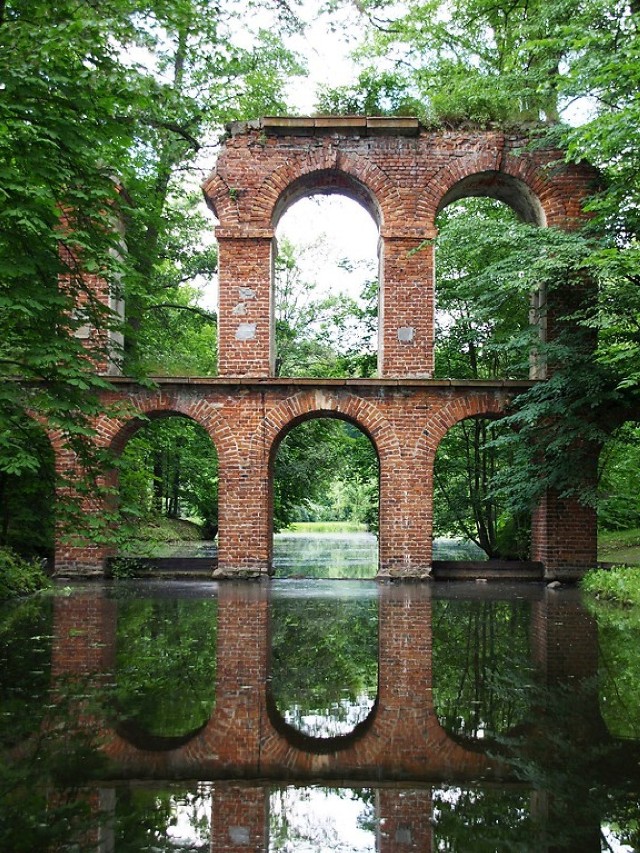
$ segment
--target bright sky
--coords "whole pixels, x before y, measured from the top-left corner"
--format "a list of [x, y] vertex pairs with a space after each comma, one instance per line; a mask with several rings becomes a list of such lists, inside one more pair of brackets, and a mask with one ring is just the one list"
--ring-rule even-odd
[[342, 8], [333, 13], [331, 19], [333, 26], [329, 28], [329, 18], [317, 13], [317, 5], [307, 1], [301, 14], [308, 25], [304, 35], [297, 34], [285, 40], [288, 47], [305, 57], [308, 67], [309, 75], [307, 79], [292, 79], [288, 88], [288, 99], [293, 111], [303, 114], [309, 114], [314, 111], [317, 87], [322, 86], [336, 87], [355, 82], [358, 74], [358, 68], [348, 55], [363, 38], [362, 23], [354, 7]]

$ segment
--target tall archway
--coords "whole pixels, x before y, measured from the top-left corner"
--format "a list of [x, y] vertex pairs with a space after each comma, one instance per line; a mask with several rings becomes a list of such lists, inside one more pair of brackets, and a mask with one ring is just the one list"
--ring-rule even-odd
[[126, 425], [112, 442], [112, 448], [118, 455], [116, 468], [121, 511], [124, 521], [119, 555], [136, 557], [201, 555], [215, 557], [214, 542], [218, 527], [218, 453], [207, 431], [193, 419], [176, 412], [160, 411], [150, 413], [147, 421], [137, 420]]
[[367, 188], [352, 176], [337, 170], [326, 169], [310, 173], [292, 182], [280, 196], [273, 212], [273, 224], [276, 229], [273, 254], [272, 334], [271, 373], [280, 376], [374, 376], [378, 367], [378, 345], [379, 237], [380, 213], [376, 201]]
[[[379, 504], [379, 460], [375, 445], [358, 423], [339, 414], [311, 413], [291, 422], [284, 428], [274, 444], [270, 462], [272, 528], [274, 532], [273, 565], [276, 576], [347, 577], [374, 577], [377, 571], [378, 557], [377, 539]], [[286, 532], [277, 537], [278, 530]]]
[[541, 378], [544, 374], [544, 357], [539, 348], [546, 338], [546, 284], [529, 272], [544, 251], [546, 215], [539, 199], [528, 184], [516, 177], [496, 171], [484, 171], [462, 177], [444, 193], [437, 207], [435, 362], [436, 376], [477, 379]]
[[434, 560], [484, 560], [488, 559], [527, 560], [529, 555], [531, 532], [531, 516], [516, 513], [500, 499], [497, 488], [501, 474], [513, 464], [511, 448], [499, 441], [508, 429], [495, 415], [478, 415], [460, 420], [449, 429], [439, 442], [434, 461]]

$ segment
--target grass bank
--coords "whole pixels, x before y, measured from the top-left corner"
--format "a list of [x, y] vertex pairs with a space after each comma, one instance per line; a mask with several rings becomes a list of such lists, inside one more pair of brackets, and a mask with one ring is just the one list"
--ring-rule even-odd
[[611, 531], [598, 534], [598, 558], [601, 562], [612, 563], [621, 563], [640, 566], [640, 528], [621, 531]]
[[343, 533], [366, 532], [368, 527], [364, 524], [354, 522], [328, 521], [326, 522], [301, 522], [293, 523], [281, 532], [285, 533]]
[[581, 586], [584, 591], [596, 598], [627, 606], [633, 606], [640, 605], [640, 567], [618, 566], [611, 569], [599, 569], [588, 572], [581, 582]]

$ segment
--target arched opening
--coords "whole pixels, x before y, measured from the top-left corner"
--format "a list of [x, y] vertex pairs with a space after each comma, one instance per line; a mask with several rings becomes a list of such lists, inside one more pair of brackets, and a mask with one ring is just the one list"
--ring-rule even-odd
[[[114, 450], [120, 451], [117, 467], [121, 513], [123, 520], [118, 552], [120, 558], [175, 558], [196, 556], [216, 558], [215, 542], [218, 526], [218, 459], [216, 449], [205, 429], [190, 418], [174, 412], [155, 412], [145, 421], [140, 420], [130, 425], [115, 443]], [[122, 566], [126, 572], [126, 564], [121, 561], [115, 567]]]
[[477, 417], [465, 418], [449, 429], [439, 444], [434, 461], [434, 560], [527, 560], [529, 555], [531, 532], [531, 515], [515, 512], [501, 498], [498, 486], [501, 474], [513, 465], [513, 451], [509, 445], [499, 442], [508, 428], [494, 417]]
[[273, 549], [273, 568], [277, 577], [348, 578], [371, 578], [376, 576], [378, 560], [377, 538], [379, 507], [379, 463], [376, 448], [367, 434], [352, 421], [331, 415], [314, 414], [299, 420], [288, 426], [274, 446], [271, 462]]
[[523, 221], [521, 206], [511, 206], [512, 195], [488, 197], [490, 186], [485, 193], [471, 193], [472, 197], [464, 196], [465, 180], [446, 195], [437, 218], [436, 265], [435, 372], [436, 378], [493, 379], [525, 379], [538, 370], [540, 340], [543, 330], [544, 299], [541, 294], [539, 281], [532, 281], [529, 272], [533, 258], [539, 253], [540, 231], [529, 217]]
[[272, 354], [272, 373], [278, 376], [325, 376], [366, 377], [375, 375], [377, 370], [379, 265], [378, 252], [379, 210], [368, 190], [356, 180], [340, 172], [328, 170], [314, 173], [293, 183], [280, 198], [274, 213], [276, 232], [273, 257], [273, 314], [275, 350]]
[[11, 439], [12, 454], [9, 466], [0, 469], [0, 548], [9, 548], [26, 558], [51, 559], [54, 548], [54, 513], [56, 482], [55, 459], [53, 449], [43, 428], [31, 418], [23, 417], [12, 426]]
[[180, 597], [173, 589], [170, 594], [140, 597], [124, 596], [118, 600], [114, 698], [118, 731], [128, 740], [141, 749], [171, 749], [191, 738], [211, 717], [216, 697], [217, 630], [218, 602], [213, 598], [195, 600], [191, 597]]
[[495, 739], [509, 734], [530, 717], [534, 697], [530, 643], [531, 602], [523, 599], [503, 600], [483, 596], [475, 600], [437, 599], [433, 601], [433, 698], [435, 711], [441, 725], [449, 735], [463, 742]]
[[297, 745], [312, 750], [347, 747], [355, 735], [364, 732], [373, 716], [378, 690], [378, 589], [375, 583], [335, 587], [319, 583], [301, 585], [276, 588], [270, 602], [270, 624], [269, 711], [275, 727]]

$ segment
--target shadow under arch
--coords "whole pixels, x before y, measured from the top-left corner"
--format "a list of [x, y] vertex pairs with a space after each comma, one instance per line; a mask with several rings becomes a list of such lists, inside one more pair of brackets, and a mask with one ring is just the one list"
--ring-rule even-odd
[[539, 197], [529, 184], [519, 177], [497, 170], [483, 170], [466, 175], [449, 187], [440, 199], [435, 210], [435, 217], [450, 204], [469, 197], [485, 197], [494, 199], [507, 205], [513, 210], [522, 222], [544, 228], [547, 223], [546, 215]]
[[374, 724], [377, 716], [379, 705], [379, 694], [377, 695], [372, 708], [365, 719], [357, 723], [349, 733], [328, 737], [316, 737], [306, 734], [287, 722], [279, 710], [269, 685], [267, 685], [266, 694], [266, 708], [269, 720], [275, 731], [291, 746], [306, 753], [321, 755], [336, 753], [352, 747], [368, 734]]

